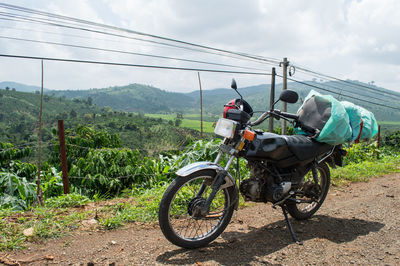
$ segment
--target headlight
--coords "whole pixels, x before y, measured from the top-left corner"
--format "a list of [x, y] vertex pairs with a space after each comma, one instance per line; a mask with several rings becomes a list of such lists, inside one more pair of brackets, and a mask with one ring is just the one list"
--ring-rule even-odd
[[220, 118], [217, 123], [214, 132], [216, 134], [222, 136], [226, 138], [232, 138], [234, 135], [237, 123], [235, 121], [223, 118]]

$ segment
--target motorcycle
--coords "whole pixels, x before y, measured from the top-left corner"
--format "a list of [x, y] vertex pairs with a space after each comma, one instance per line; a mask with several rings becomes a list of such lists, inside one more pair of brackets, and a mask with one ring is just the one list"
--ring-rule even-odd
[[[253, 122], [250, 121], [254, 111], [238, 91], [234, 78], [230, 87], [241, 97], [230, 102], [224, 106], [224, 117], [218, 120], [214, 132], [224, 138], [219, 147], [219, 152], [214, 162], [198, 162], [185, 166], [176, 172], [177, 177], [166, 190], [159, 205], [159, 225], [164, 235], [171, 243], [184, 248], [198, 248], [206, 245], [215, 239], [225, 230], [231, 219], [234, 210], [238, 210], [240, 193], [246, 201], [272, 203], [274, 208], [281, 208], [293, 240], [297, 243], [302, 244], [295, 235], [287, 213], [297, 220], [309, 219], [322, 205], [327, 195], [330, 184], [330, 173], [328, 164], [333, 167], [342, 165], [342, 157], [346, 153], [338, 146], [333, 146], [315, 141], [313, 137], [318, 134], [318, 130], [302, 123], [302, 117], [296, 114], [287, 113], [273, 108], [277, 102], [296, 103], [298, 99], [298, 95], [295, 91], [287, 90], [282, 91], [279, 98], [272, 106], [270, 110], [265, 112]], [[252, 128], [271, 117], [278, 119], [283, 119], [302, 129], [308, 135], [279, 135]], [[251, 175], [247, 178], [241, 181], [239, 167], [239, 158], [245, 158]], [[239, 188], [236, 181], [228, 171], [233, 164], [236, 157], [236, 175], [239, 182]], [[224, 154], [229, 155], [225, 166], [220, 165]]]

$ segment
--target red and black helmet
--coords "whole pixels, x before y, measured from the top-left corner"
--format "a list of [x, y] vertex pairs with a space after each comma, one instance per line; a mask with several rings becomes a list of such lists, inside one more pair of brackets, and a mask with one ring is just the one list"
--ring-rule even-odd
[[240, 104], [243, 104], [243, 111], [244, 111], [250, 115], [250, 118], [253, 114], [253, 110], [249, 104], [244, 100], [238, 99], [238, 98], [230, 101], [224, 105], [223, 116], [225, 119], [226, 117], [226, 113], [231, 109], [240, 109]]

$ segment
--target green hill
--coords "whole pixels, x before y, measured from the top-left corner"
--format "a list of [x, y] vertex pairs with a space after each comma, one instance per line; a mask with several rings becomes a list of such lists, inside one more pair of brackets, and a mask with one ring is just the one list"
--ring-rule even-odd
[[164, 91], [151, 86], [142, 85], [140, 84], [130, 84], [130, 85], [119, 87], [111, 87], [102, 89], [80, 90], [52, 91], [48, 93], [53, 93], [57, 96], [64, 96], [68, 98], [78, 98], [87, 100], [90, 96], [93, 100], [93, 102], [99, 106], [108, 106], [115, 110], [120, 110], [132, 112], [142, 111], [147, 113], [170, 112], [182, 112], [185, 110], [190, 109], [193, 104], [194, 99], [184, 94]]
[[[65, 96], [57, 97], [53, 94], [45, 94], [43, 104], [43, 113], [42, 117], [43, 123], [42, 134], [42, 138], [45, 143], [58, 138], [54, 133], [57, 128], [57, 119], [64, 119], [65, 129], [73, 128], [80, 124], [88, 125], [97, 130], [104, 129], [108, 132], [118, 134], [122, 140], [123, 147], [128, 147], [134, 149], [140, 149], [144, 155], [169, 150], [176, 150], [187, 144], [191, 140], [199, 137], [199, 131], [177, 127], [181, 121], [176, 122], [176, 115], [171, 119], [165, 120], [147, 117], [140, 113], [139, 114], [129, 113], [122, 111], [116, 111], [111, 108], [101, 108], [90, 101], [78, 98], [68, 99]], [[29, 93], [10, 90], [0, 90], [0, 142], [10, 142], [14, 144], [24, 144], [33, 142], [34, 147], [38, 140], [38, 128], [40, 101], [40, 94], [36, 93]], [[162, 96], [155, 95], [154, 98]], [[143, 98], [149, 97], [146, 94]], [[52, 147], [48, 145], [43, 144], [47, 147]], [[115, 90], [109, 93], [115, 93]]]
[[[28, 85], [20, 83], [8, 81], [2, 81], [4, 82], [0, 82], [0, 89], [2, 89], [6, 90], [7, 87], [11, 90], [15, 89], [16, 91], [25, 92], [31, 92], [40, 91], [41, 89], [41, 87], [37, 86]], [[48, 89], [44, 88], [44, 91], [48, 91]]]
[[[151, 113], [177, 113], [194, 114], [199, 113], [199, 91], [194, 91], [190, 93], [177, 93], [164, 91], [151, 86], [136, 84], [132, 84], [127, 86], [115, 87], [101, 89], [81, 90], [51, 91], [47, 92], [59, 96], [64, 96], [71, 99], [76, 98], [87, 102], [89, 98], [96, 104], [101, 107], [108, 106], [115, 110], [129, 111]], [[352, 96], [354, 98], [348, 98], [342, 95], [339, 100], [347, 100], [364, 107], [373, 112], [378, 120], [385, 121], [400, 121], [400, 111], [363, 102], [357, 99], [362, 99], [374, 102], [378, 102], [373, 97], [383, 98], [385, 105], [400, 107], [399, 101], [391, 93], [398, 95], [400, 99], [400, 93], [398, 93], [374, 86], [356, 81], [351, 82], [358, 83], [363, 86], [368, 86], [377, 91], [376, 92], [349, 84], [340, 83], [335, 81], [322, 83], [315, 81], [307, 81], [308, 84], [334, 91], [338, 91], [343, 94]], [[220, 115], [223, 109], [223, 105], [230, 100], [239, 96], [232, 90], [220, 88], [218, 89], [203, 91], [203, 107], [204, 113], [210, 116]], [[267, 109], [269, 105], [269, 97], [270, 85], [264, 84], [261, 85], [239, 88], [240, 93], [243, 95], [244, 99], [250, 103], [254, 110], [262, 111]], [[305, 85], [292, 82], [288, 82], [288, 88], [297, 91], [303, 100], [312, 88]], [[298, 104], [288, 105], [289, 111], [296, 112], [300, 104], [300, 100]], [[276, 89], [275, 98], [277, 98], [282, 88], [282, 84], [277, 84]], [[323, 94], [330, 94], [329, 92], [319, 91]], [[365, 97], [358, 94], [360, 90]], [[280, 108], [280, 104], [276, 107]], [[240, 79], [238, 83], [240, 86]]]
[[[37, 140], [37, 134], [34, 133], [38, 126], [40, 103], [40, 94], [15, 91], [11, 90], [0, 90], [0, 141], [8, 141], [13, 143], [26, 142]], [[86, 114], [99, 113], [101, 109], [95, 105], [91, 105], [81, 100], [69, 100], [64, 97], [59, 98], [52, 95], [44, 95], [42, 119], [45, 125], [53, 124], [59, 119], [63, 119], [74, 118]], [[45, 126], [43, 132], [43, 139], [48, 140], [51, 136], [50, 128]]]

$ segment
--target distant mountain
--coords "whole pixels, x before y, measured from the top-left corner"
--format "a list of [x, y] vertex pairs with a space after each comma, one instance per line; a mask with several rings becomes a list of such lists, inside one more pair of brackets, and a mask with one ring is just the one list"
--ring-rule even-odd
[[[199, 91], [195, 91], [188, 93], [178, 93], [165, 91], [154, 87], [140, 84], [131, 84], [126, 86], [118, 86], [100, 89], [80, 90], [57, 90], [47, 91], [46, 93], [58, 97], [62, 97], [79, 100], [86, 102], [90, 101], [100, 107], [104, 107], [108, 106], [115, 110], [136, 112], [140, 111], [148, 113], [169, 113], [173, 112], [192, 113], [199, 113], [200, 98]], [[324, 82], [314, 81], [306, 81], [302, 84], [291, 82], [288, 83], [288, 88], [297, 91], [300, 97], [300, 101], [296, 104], [288, 104], [288, 111], [292, 112], [296, 112], [301, 103], [301, 99], [304, 99], [312, 88], [323, 94], [331, 94], [340, 100], [344, 100], [349, 101], [364, 107], [373, 112], [378, 120], [396, 121], [400, 121], [400, 111], [362, 101], [363, 100], [384, 104], [384, 105], [400, 107], [399, 101], [400, 93], [392, 91], [369, 84], [365, 84], [357, 81], [353, 81], [346, 83], [336, 81]], [[203, 91], [203, 107], [204, 113], [211, 115], [220, 115], [223, 109], [223, 105], [232, 99], [239, 97], [232, 89], [222, 88]], [[238, 80], [239, 87], [239, 91], [247, 102], [249, 102], [255, 111], [263, 111], [269, 108], [270, 85], [264, 84], [240, 88], [240, 80]], [[282, 89], [282, 84], [276, 84], [275, 99], [278, 97]], [[339, 92], [341, 96], [334, 94], [331, 92]], [[277, 108], [281, 108], [281, 104], [277, 104]], [[318, 87], [324, 89], [319, 91]], [[378, 101], [376, 98], [383, 99]], [[371, 89], [364, 88], [366, 86]], [[353, 85], [357, 84], [361, 86]]]
[[59, 97], [64, 96], [68, 98], [80, 98], [86, 100], [90, 97], [96, 105], [104, 107], [108, 106], [115, 110], [132, 111], [141, 111], [149, 113], [166, 112], [182, 112], [192, 107], [195, 100], [191, 97], [182, 93], [169, 92], [150, 86], [138, 84], [132, 84], [125, 86], [118, 86], [101, 89], [79, 90], [53, 91], [47, 92]]
[[[41, 87], [37, 86], [28, 85], [15, 82], [7, 81], [3, 81], [5, 82], [0, 82], [0, 89], [6, 89], [7, 87], [11, 90], [14, 89], [21, 92], [30, 92], [41, 91]], [[48, 89], [44, 88], [44, 91], [48, 91]]]

